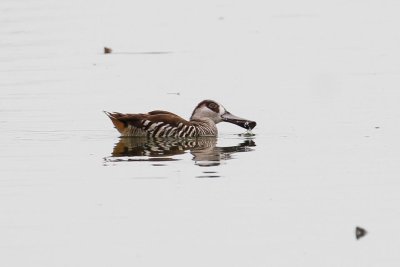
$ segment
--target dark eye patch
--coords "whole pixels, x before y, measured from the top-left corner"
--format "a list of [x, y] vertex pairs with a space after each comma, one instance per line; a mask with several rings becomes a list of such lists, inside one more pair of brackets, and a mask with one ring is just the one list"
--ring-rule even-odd
[[207, 107], [217, 113], [219, 113], [219, 105], [217, 105], [217, 104], [213, 102], [209, 102], [207, 105]]

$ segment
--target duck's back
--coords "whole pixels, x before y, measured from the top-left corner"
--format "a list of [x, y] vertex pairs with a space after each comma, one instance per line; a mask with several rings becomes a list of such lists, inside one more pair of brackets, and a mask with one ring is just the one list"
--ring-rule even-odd
[[190, 122], [173, 113], [159, 110], [155, 110], [148, 113], [142, 114], [143, 113], [135, 114], [111, 113], [105, 112], [110, 118], [118, 131], [120, 132], [122, 136], [141, 137], [189, 137], [197, 135], [195, 126]]

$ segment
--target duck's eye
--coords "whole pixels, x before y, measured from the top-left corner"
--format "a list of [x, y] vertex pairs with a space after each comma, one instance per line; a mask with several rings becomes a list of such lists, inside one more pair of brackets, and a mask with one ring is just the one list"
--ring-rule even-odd
[[217, 110], [218, 106], [214, 103], [209, 103], [208, 107], [212, 110]]

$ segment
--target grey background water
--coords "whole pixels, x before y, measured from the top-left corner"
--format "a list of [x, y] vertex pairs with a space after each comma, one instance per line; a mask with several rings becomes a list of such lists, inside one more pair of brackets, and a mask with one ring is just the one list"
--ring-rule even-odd
[[[220, 0], [216, 1], [100, 1], [2, 0], [0, 4], [0, 162], [0, 260], [2, 266], [356, 266], [399, 266], [400, 234], [397, 228], [400, 222], [399, 107], [400, 63], [399, 3], [395, 1], [281, 1], [277, 2]], [[239, 136], [244, 131], [233, 125], [219, 125], [220, 135], [206, 150], [195, 151], [196, 144], [181, 144], [176, 155], [167, 154], [158, 144], [149, 147], [158, 150], [162, 159], [149, 157], [148, 147], [138, 144], [121, 145], [117, 133], [102, 111], [143, 112], [162, 108], [188, 118], [197, 103], [208, 98], [219, 101], [234, 114], [258, 121], [253, 139]], [[365, 228], [369, 233], [357, 242], [354, 233], [356, 225]], [[114, 54], [103, 55], [104, 45], [113, 48]], [[132, 149], [143, 155], [132, 154]]]

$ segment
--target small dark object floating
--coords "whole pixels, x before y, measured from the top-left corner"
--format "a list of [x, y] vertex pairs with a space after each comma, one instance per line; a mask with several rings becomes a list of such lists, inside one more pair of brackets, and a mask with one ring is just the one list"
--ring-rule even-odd
[[112, 49], [107, 47], [104, 47], [104, 53], [107, 54], [112, 53]]
[[364, 229], [360, 227], [356, 227], [355, 231], [356, 237], [357, 240], [363, 237], [367, 234], [367, 231]]

